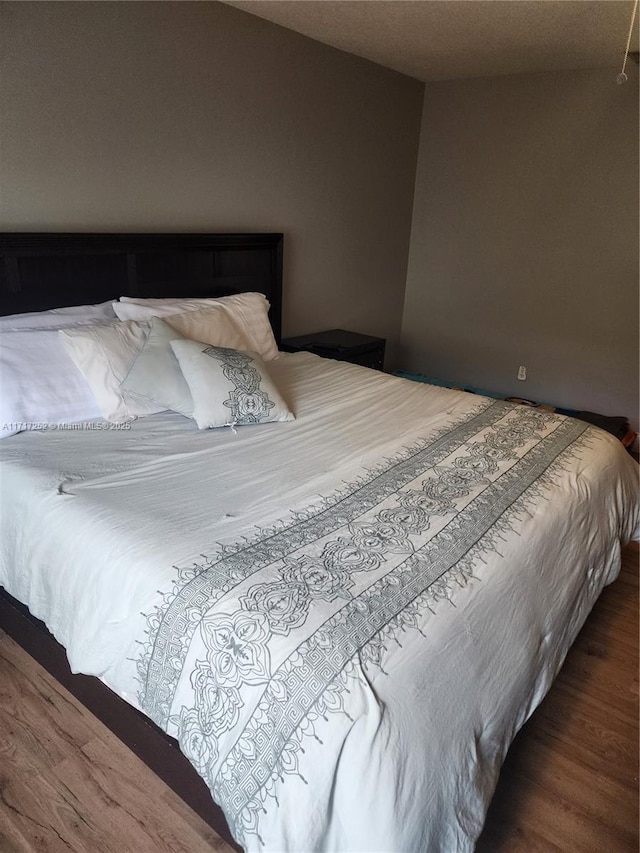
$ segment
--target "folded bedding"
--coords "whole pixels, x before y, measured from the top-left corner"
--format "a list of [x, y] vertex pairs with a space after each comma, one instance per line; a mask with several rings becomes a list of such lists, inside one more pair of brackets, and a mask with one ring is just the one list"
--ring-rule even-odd
[[269, 362], [269, 375], [297, 419], [202, 431], [182, 415], [167, 411], [105, 430], [22, 433], [1, 444], [2, 545], [0, 583], [42, 619], [67, 650], [72, 669], [97, 676], [173, 736], [221, 804], [234, 837], [249, 851], [471, 851], [479, 834], [503, 757], [515, 734], [542, 699], [601, 589], [618, 575], [621, 543], [638, 536], [637, 467], [614, 438], [583, 422], [516, 405], [416, 383], [300, 352]]

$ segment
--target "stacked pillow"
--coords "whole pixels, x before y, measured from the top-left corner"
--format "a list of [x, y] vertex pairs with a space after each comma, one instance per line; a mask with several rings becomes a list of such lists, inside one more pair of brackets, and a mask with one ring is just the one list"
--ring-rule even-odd
[[40, 425], [68, 423], [99, 418], [101, 411], [91, 389], [61, 344], [58, 334], [60, 327], [83, 327], [117, 321], [110, 302], [97, 305], [85, 305], [40, 312], [2, 316], [0, 320], [0, 438], [4, 438], [26, 429], [36, 428]]
[[250, 292], [213, 299], [140, 299], [121, 297], [120, 301], [113, 304], [113, 309], [120, 320], [135, 320], [142, 321], [157, 317], [167, 318], [173, 315], [197, 311], [207, 307], [214, 307], [228, 316], [241, 331], [244, 337], [244, 343], [248, 349], [259, 354], [264, 361], [269, 361], [278, 357], [278, 350], [268, 316], [269, 302], [263, 294]]
[[117, 315], [113, 312], [113, 302], [109, 301], [100, 304], [75, 306], [52, 309], [47, 311], [26, 313], [9, 315], [0, 317], [0, 332], [23, 330], [59, 329], [63, 326], [72, 325], [81, 325], [102, 322], [114, 321]]
[[[170, 408], [194, 419], [200, 428], [288, 420], [293, 417], [268, 375], [263, 361], [277, 357], [278, 351], [268, 318], [268, 303], [263, 295], [250, 293], [213, 300], [130, 300], [101, 306], [83, 306], [38, 314], [0, 318], [0, 330], [10, 325], [9, 339], [3, 333], [0, 351], [0, 368], [3, 387], [0, 435], [5, 436], [29, 428], [28, 424], [63, 423], [100, 417], [118, 424]], [[41, 323], [44, 328], [19, 331], [24, 323]]]

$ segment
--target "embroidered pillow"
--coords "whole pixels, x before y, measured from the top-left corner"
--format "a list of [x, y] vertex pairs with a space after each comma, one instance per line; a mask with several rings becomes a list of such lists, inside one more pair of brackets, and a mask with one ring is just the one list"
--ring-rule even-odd
[[262, 361], [255, 353], [211, 346], [190, 340], [175, 340], [170, 343], [190, 390], [194, 405], [193, 416], [200, 429], [294, 420], [293, 416], [270, 378]]

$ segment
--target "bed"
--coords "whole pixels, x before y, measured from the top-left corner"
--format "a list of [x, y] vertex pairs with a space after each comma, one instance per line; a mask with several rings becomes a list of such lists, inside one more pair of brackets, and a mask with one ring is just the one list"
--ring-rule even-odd
[[[66, 650], [72, 671], [86, 674], [110, 696], [108, 722], [123, 737], [129, 722], [150, 742], [138, 749], [224, 835], [248, 851], [472, 851], [509, 744], [546, 692], [599, 593], [618, 574], [621, 545], [638, 536], [637, 465], [614, 438], [586, 423], [522, 406], [416, 383], [303, 352], [268, 361], [268, 374], [296, 419], [202, 430], [176, 411], [162, 411], [128, 422], [125, 428], [26, 430], [1, 441], [3, 627], [55, 667], [55, 648], [33, 621], [40, 618]], [[2, 312], [6, 314], [120, 297], [211, 296], [257, 291], [268, 296], [276, 341], [280, 333], [281, 235], [3, 235]], [[177, 743], [204, 783], [194, 782], [171, 743]]]

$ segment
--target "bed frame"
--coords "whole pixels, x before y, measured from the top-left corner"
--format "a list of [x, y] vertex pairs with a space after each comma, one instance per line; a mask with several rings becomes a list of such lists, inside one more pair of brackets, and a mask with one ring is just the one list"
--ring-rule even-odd
[[44, 310], [72, 305], [97, 303], [121, 297], [218, 297], [243, 292], [262, 292], [271, 304], [270, 319], [277, 342], [281, 339], [282, 261], [283, 234], [142, 234], [0, 233], [0, 315]]
[[[124, 295], [142, 297], [212, 297], [252, 291], [263, 292], [271, 304], [270, 319], [278, 345], [281, 338], [282, 258], [283, 234], [66, 234], [0, 233], [0, 315], [107, 301]], [[208, 788], [179, 749], [175, 740], [93, 677], [71, 674], [64, 649], [51, 635], [44, 624], [0, 587], [0, 627], [5, 631], [126, 744], [234, 849], [241, 850], [231, 835], [221, 810], [212, 800]]]

